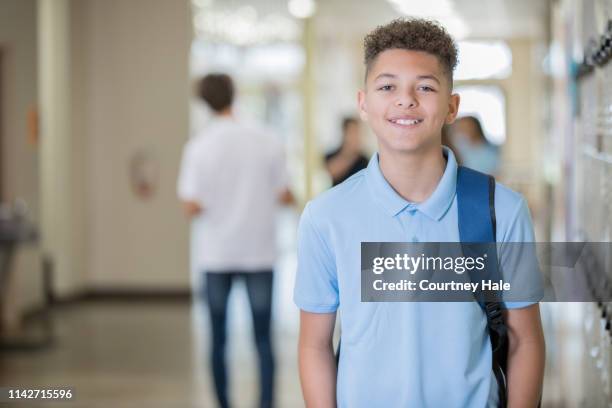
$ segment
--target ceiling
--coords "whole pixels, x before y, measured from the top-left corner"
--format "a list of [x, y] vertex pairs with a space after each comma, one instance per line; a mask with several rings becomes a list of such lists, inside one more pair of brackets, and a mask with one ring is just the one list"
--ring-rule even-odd
[[[545, 33], [549, 0], [455, 0], [449, 2], [453, 4], [455, 13], [465, 22], [469, 32], [468, 38], [494, 38], [537, 37]], [[344, 0], [318, 0], [317, 27], [325, 31], [332, 30], [337, 32], [341, 30], [353, 34], [364, 34], [377, 25], [383, 24], [394, 18], [401, 16], [387, 0], [360, 1]], [[404, 0], [408, 5], [412, 2], [424, 2], [421, 0]]]
[[[467, 29], [466, 38], [497, 38], [536, 37], [543, 36], [546, 31], [547, 13], [551, 0], [315, 0], [317, 4], [317, 11], [313, 18], [318, 36], [325, 38], [361, 38], [373, 28], [403, 15], [394, 8], [392, 2], [401, 3], [408, 9], [415, 7], [427, 11], [429, 6], [435, 3], [450, 5], [449, 9], [453, 10], [455, 15], [461, 19]], [[289, 0], [191, 0], [203, 9], [232, 13], [247, 8], [256, 10], [257, 20], [265, 21], [265, 17], [272, 14], [283, 16], [291, 20], [287, 5]]]

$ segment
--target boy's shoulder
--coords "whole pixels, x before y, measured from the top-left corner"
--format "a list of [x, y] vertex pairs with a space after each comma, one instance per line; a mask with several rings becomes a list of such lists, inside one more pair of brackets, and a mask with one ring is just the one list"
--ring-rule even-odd
[[497, 228], [497, 240], [503, 242], [510, 242], [515, 241], [520, 242], [524, 241], [529, 242], [534, 240], [532, 220], [527, 202], [523, 195], [503, 184], [496, 182], [495, 199], [495, 212]]
[[[310, 220], [323, 229], [344, 219], [349, 218], [353, 219], [357, 216], [367, 216], [368, 206], [367, 206], [369, 190], [366, 184], [366, 174], [367, 169], [363, 169], [338, 185], [322, 193], [307, 203], [306, 211]], [[495, 208], [498, 233], [505, 238], [512, 238], [510, 233], [517, 224], [527, 227], [531, 225], [531, 218], [526, 201], [522, 194], [499, 182], [496, 182], [495, 199]]]
[[328, 219], [328, 217], [334, 217], [355, 208], [356, 200], [362, 200], [364, 192], [366, 169], [362, 169], [343, 182], [323, 192], [308, 202], [307, 207], [310, 216], [319, 219]]
[[508, 212], [508, 210], [516, 209], [525, 203], [525, 199], [522, 194], [501, 183], [496, 181], [495, 194], [495, 204], [496, 212]]

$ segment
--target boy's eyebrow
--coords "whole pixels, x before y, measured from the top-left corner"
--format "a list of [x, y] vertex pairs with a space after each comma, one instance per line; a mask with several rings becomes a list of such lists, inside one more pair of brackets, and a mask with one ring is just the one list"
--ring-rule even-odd
[[[389, 73], [381, 73], [374, 79], [375, 81], [382, 78], [388, 78], [393, 79], [397, 78], [397, 76], [393, 74]], [[429, 75], [421, 75], [417, 76], [417, 79], [421, 80], [422, 79], [431, 79], [440, 84], [439, 80], [436, 76], [427, 74]]]
[[433, 75], [421, 75], [416, 78], [421, 79], [431, 79], [440, 84], [440, 82], [437, 77], [436, 77]]
[[381, 73], [374, 79], [375, 81], [381, 78], [389, 78], [393, 79], [397, 77], [398, 76], [388, 73]]

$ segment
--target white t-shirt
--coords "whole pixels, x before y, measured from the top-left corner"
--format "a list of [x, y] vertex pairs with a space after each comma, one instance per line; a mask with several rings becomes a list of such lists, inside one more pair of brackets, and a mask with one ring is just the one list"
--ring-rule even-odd
[[203, 208], [202, 214], [194, 219], [194, 231], [197, 241], [196, 251], [197, 267], [208, 271], [221, 272], [233, 270], [250, 271], [272, 267], [276, 257], [275, 222], [279, 196], [287, 186], [287, 178], [283, 144], [273, 134], [257, 127], [240, 123], [230, 118], [217, 118], [187, 143], [184, 149], [178, 184], [178, 195], [181, 200], [198, 202]]

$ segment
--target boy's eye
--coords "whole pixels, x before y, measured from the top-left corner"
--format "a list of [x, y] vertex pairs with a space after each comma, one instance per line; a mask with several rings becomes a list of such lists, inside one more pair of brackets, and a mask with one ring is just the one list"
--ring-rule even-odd
[[386, 91], [391, 90], [393, 86], [391, 85], [384, 85], [380, 87], [377, 89], [380, 90]]
[[421, 86], [418, 88], [427, 92], [429, 92], [436, 91], [434, 89], [428, 86]]

